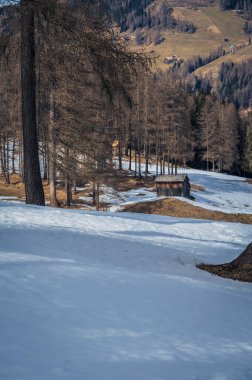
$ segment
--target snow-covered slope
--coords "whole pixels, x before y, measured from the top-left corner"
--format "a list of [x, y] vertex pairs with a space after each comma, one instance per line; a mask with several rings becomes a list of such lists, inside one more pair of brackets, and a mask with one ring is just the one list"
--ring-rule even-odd
[[[179, 168], [177, 173], [186, 173], [188, 176], [192, 184], [203, 186], [204, 191], [198, 191], [192, 190], [191, 193], [196, 200], [193, 201], [183, 198], [184, 201], [200, 207], [215, 211], [219, 211], [227, 213], [235, 213], [252, 214], [252, 185], [246, 182], [246, 178], [219, 173], [186, 168], [187, 169]], [[139, 189], [135, 190], [119, 194], [125, 198], [125, 202], [114, 202], [113, 199], [111, 203], [121, 204], [121, 206], [130, 203], [135, 203], [143, 201], [148, 201], [157, 200], [156, 194], [147, 189]], [[156, 175], [156, 165], [154, 164], [149, 165], [149, 174]], [[110, 210], [116, 210], [120, 207], [114, 207]], [[143, 174], [146, 166], [142, 165]], [[125, 168], [127, 168], [128, 164], [124, 163]], [[134, 170], [134, 162], [132, 166]], [[143, 197], [139, 196], [140, 193]]]
[[230, 213], [237, 213], [252, 214], [252, 185], [246, 182], [245, 178], [212, 172], [206, 172], [190, 169], [186, 171], [192, 183], [203, 186], [206, 190], [199, 192], [192, 191], [196, 201], [192, 203], [201, 207]]
[[252, 380], [252, 284], [241, 283], [216, 277], [197, 269], [194, 263], [202, 261], [219, 263], [229, 261], [238, 255], [250, 241], [252, 236], [252, 225], [205, 221], [136, 214], [125, 214], [59, 210], [24, 205], [20, 203], [0, 202], [0, 380], [166, 380]]

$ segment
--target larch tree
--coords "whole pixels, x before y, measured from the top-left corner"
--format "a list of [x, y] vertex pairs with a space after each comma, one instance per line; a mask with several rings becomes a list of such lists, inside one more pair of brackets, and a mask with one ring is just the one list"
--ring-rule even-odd
[[16, 173], [17, 155], [20, 151], [19, 143], [20, 139], [20, 66], [17, 53], [20, 42], [20, 36], [15, 32], [17, 21], [17, 14], [12, 12], [12, 8], [11, 6], [3, 8], [0, 25], [1, 32], [0, 39], [0, 101], [1, 105], [0, 124], [0, 154], [1, 170], [6, 183], [10, 183], [10, 174]]
[[20, 5], [21, 37], [21, 77], [22, 119], [23, 141], [24, 169], [24, 175], [26, 202], [28, 204], [45, 205], [45, 201], [41, 175], [38, 148], [37, 128], [36, 97], [36, 69], [35, 65], [36, 61], [35, 53], [36, 49], [35, 44], [35, 8], [38, 2], [35, 0], [21, 0]]
[[216, 131], [218, 138], [216, 144], [218, 148], [218, 153], [217, 157], [218, 161], [218, 168], [221, 173], [224, 169], [230, 171], [238, 161], [239, 157], [238, 152], [238, 121], [237, 112], [233, 104], [216, 104], [216, 113], [218, 117], [218, 130]]
[[206, 162], [207, 170], [210, 170], [210, 162], [212, 162], [212, 167], [215, 171], [215, 166], [218, 154], [218, 145], [217, 147], [218, 139], [218, 117], [215, 111], [215, 104], [212, 97], [207, 97], [201, 113], [200, 115], [201, 137], [201, 144], [204, 149], [203, 158]]
[[[120, 93], [122, 97], [130, 97], [124, 83], [129, 81], [136, 71], [135, 65], [148, 66], [145, 56], [127, 52], [125, 47], [115, 42], [113, 34], [110, 30], [106, 29], [97, 15], [93, 4], [85, 4], [79, 7], [74, 7], [68, 1], [52, 0], [22, 0], [17, 7], [20, 16], [21, 44], [20, 52], [21, 60], [21, 85], [24, 168], [24, 175], [26, 198], [26, 203], [41, 205], [45, 204], [40, 168], [39, 148], [44, 150], [44, 178], [48, 172], [51, 191], [51, 205], [57, 205], [55, 186], [56, 163], [61, 169], [66, 181], [71, 182], [76, 176], [72, 168], [78, 168], [79, 155], [85, 153], [82, 157], [92, 157], [97, 163], [93, 166], [100, 172], [99, 166], [97, 159], [101, 151], [101, 139], [97, 138], [97, 157], [93, 154], [94, 141], [90, 145], [90, 140], [97, 135], [97, 128], [104, 128], [107, 123], [105, 116], [108, 112], [109, 102], [113, 113], [113, 101]], [[103, 120], [103, 125], [96, 121]], [[103, 151], [110, 152], [107, 148]], [[42, 137], [48, 141], [42, 141]]]
[[248, 173], [252, 173], [252, 112], [249, 110], [244, 113], [243, 112], [242, 119], [243, 130], [242, 132], [243, 136], [242, 153], [242, 168], [245, 176], [247, 172]]
[[[45, 74], [44, 82], [51, 97], [53, 96], [54, 119], [52, 131], [55, 136], [55, 144], [50, 143], [51, 138], [48, 133], [48, 141], [50, 146], [54, 145], [56, 153], [54, 160], [51, 154], [51, 161], [57, 160], [58, 169], [69, 183], [74, 183], [79, 175], [81, 166], [84, 170], [84, 175], [87, 179], [89, 173], [90, 178], [98, 183], [103, 169], [104, 175], [108, 170], [112, 169], [111, 144], [113, 137], [119, 136], [119, 142], [124, 138], [123, 117], [125, 110], [130, 103], [130, 91], [129, 86], [136, 71], [136, 64], [146, 68], [148, 63], [145, 56], [127, 52], [124, 46], [115, 42], [113, 33], [104, 27], [93, 10], [85, 5], [76, 8], [72, 8], [65, 4], [56, 6], [54, 10], [55, 14], [46, 15], [45, 19], [49, 21], [49, 28], [46, 24], [47, 33], [41, 36], [45, 47], [41, 49], [42, 63]], [[57, 154], [57, 150], [62, 153], [62, 148], [65, 154]], [[48, 114], [52, 113], [50, 104]], [[52, 149], [48, 149], [49, 155]], [[48, 125], [48, 132], [51, 130]], [[53, 120], [50, 116], [48, 120]], [[89, 172], [91, 167], [93, 172]], [[89, 164], [93, 161], [93, 165]]]

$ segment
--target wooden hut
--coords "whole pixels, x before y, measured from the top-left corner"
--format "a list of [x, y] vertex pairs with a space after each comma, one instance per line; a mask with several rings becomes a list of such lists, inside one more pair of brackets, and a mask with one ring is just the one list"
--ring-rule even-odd
[[190, 184], [188, 176], [185, 174], [180, 174], [176, 175], [163, 175], [156, 177], [155, 182], [158, 196], [177, 196], [190, 197]]

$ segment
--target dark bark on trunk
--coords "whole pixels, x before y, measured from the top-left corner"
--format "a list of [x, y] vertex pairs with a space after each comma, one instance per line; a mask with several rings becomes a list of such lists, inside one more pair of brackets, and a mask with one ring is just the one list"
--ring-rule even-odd
[[50, 190], [50, 206], [53, 207], [59, 207], [59, 203], [57, 199], [56, 192], [56, 149], [54, 131], [54, 103], [52, 93], [50, 96], [50, 109], [49, 113], [48, 134], [48, 141], [49, 139], [48, 146], [48, 152], [49, 156], [48, 161], [49, 186]]
[[122, 151], [121, 140], [119, 136], [118, 138], [118, 158], [119, 166], [119, 170], [122, 170]]
[[65, 185], [66, 203], [66, 207], [70, 207], [72, 200], [71, 184], [70, 180], [69, 169], [69, 148], [65, 148], [65, 152], [66, 168], [65, 181]]
[[145, 163], [145, 179], [148, 175], [148, 172], [149, 162], [148, 158], [146, 158]]
[[130, 141], [129, 154], [129, 169], [131, 172], [132, 168], [132, 144]]
[[137, 177], [137, 140], [135, 136], [134, 145], [134, 150], [135, 164], [135, 177]]
[[159, 145], [158, 132], [157, 130], [156, 146], [155, 152], [156, 156], [156, 176], [158, 176], [159, 172], [159, 153], [158, 155], [159, 151], [158, 149]]
[[9, 172], [8, 165], [8, 138], [4, 137], [2, 138], [1, 151], [1, 170], [4, 178], [5, 184], [10, 184]]
[[15, 155], [16, 145], [16, 141], [15, 136], [13, 140], [12, 153], [12, 174], [15, 174], [16, 173], [15, 166]]
[[6, 141], [6, 183], [9, 184], [10, 184], [10, 180], [9, 165], [9, 159], [10, 161], [9, 152], [9, 139], [7, 136]]
[[1, 166], [1, 170], [5, 180], [6, 182], [5, 171], [5, 167], [4, 152], [4, 141], [5, 140], [1, 139], [0, 150], [0, 156]]
[[69, 175], [66, 175], [65, 180], [65, 185], [66, 201], [66, 207], [70, 207], [71, 205], [72, 197], [71, 190], [71, 186], [69, 178]]
[[147, 142], [145, 146], [145, 178], [146, 178], [148, 174], [149, 164], [149, 142], [147, 138]]
[[73, 181], [73, 193], [76, 197], [77, 193], [77, 183], [75, 178]]
[[131, 172], [132, 168], [132, 135], [131, 120], [129, 120], [129, 169]]
[[119, 124], [118, 119], [116, 114], [115, 119], [115, 127], [117, 131], [118, 148], [118, 165], [119, 170], [122, 170], [122, 153], [121, 136], [121, 132], [119, 126]]
[[42, 183], [40, 170], [37, 133], [36, 124], [36, 86], [35, 63], [35, 36], [34, 11], [31, 6], [35, 1], [21, 0], [21, 76], [22, 98], [22, 117], [23, 139], [24, 167], [24, 174], [26, 201], [27, 204], [45, 205], [44, 193]]
[[48, 163], [46, 162], [48, 162], [47, 157], [47, 152], [45, 152], [43, 163], [44, 171], [43, 175], [43, 179], [44, 181], [48, 181], [49, 175]]
[[[56, 174], [55, 163], [53, 162], [52, 161], [49, 165], [49, 179], [50, 197], [50, 206], [53, 207], [59, 207], [59, 203], [56, 196]], [[52, 157], [51, 159], [53, 159]]]
[[138, 176], [140, 180], [142, 178], [141, 169], [141, 153], [140, 142], [138, 145]]
[[23, 166], [23, 146], [22, 137], [19, 142], [19, 173], [21, 177], [22, 183], [24, 183]]
[[93, 182], [92, 200], [93, 205], [95, 205], [96, 201], [96, 188], [95, 179]]
[[98, 179], [97, 178], [96, 187], [96, 197], [95, 202], [96, 206], [96, 210], [99, 211], [100, 207], [100, 184]]

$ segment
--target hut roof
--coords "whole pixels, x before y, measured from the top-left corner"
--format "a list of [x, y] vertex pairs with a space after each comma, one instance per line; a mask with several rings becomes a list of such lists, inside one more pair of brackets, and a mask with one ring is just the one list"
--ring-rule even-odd
[[169, 183], [180, 182], [184, 182], [184, 181], [186, 178], [189, 179], [187, 175], [188, 174], [179, 174], [177, 175], [163, 175], [156, 177], [155, 182], [158, 183]]

